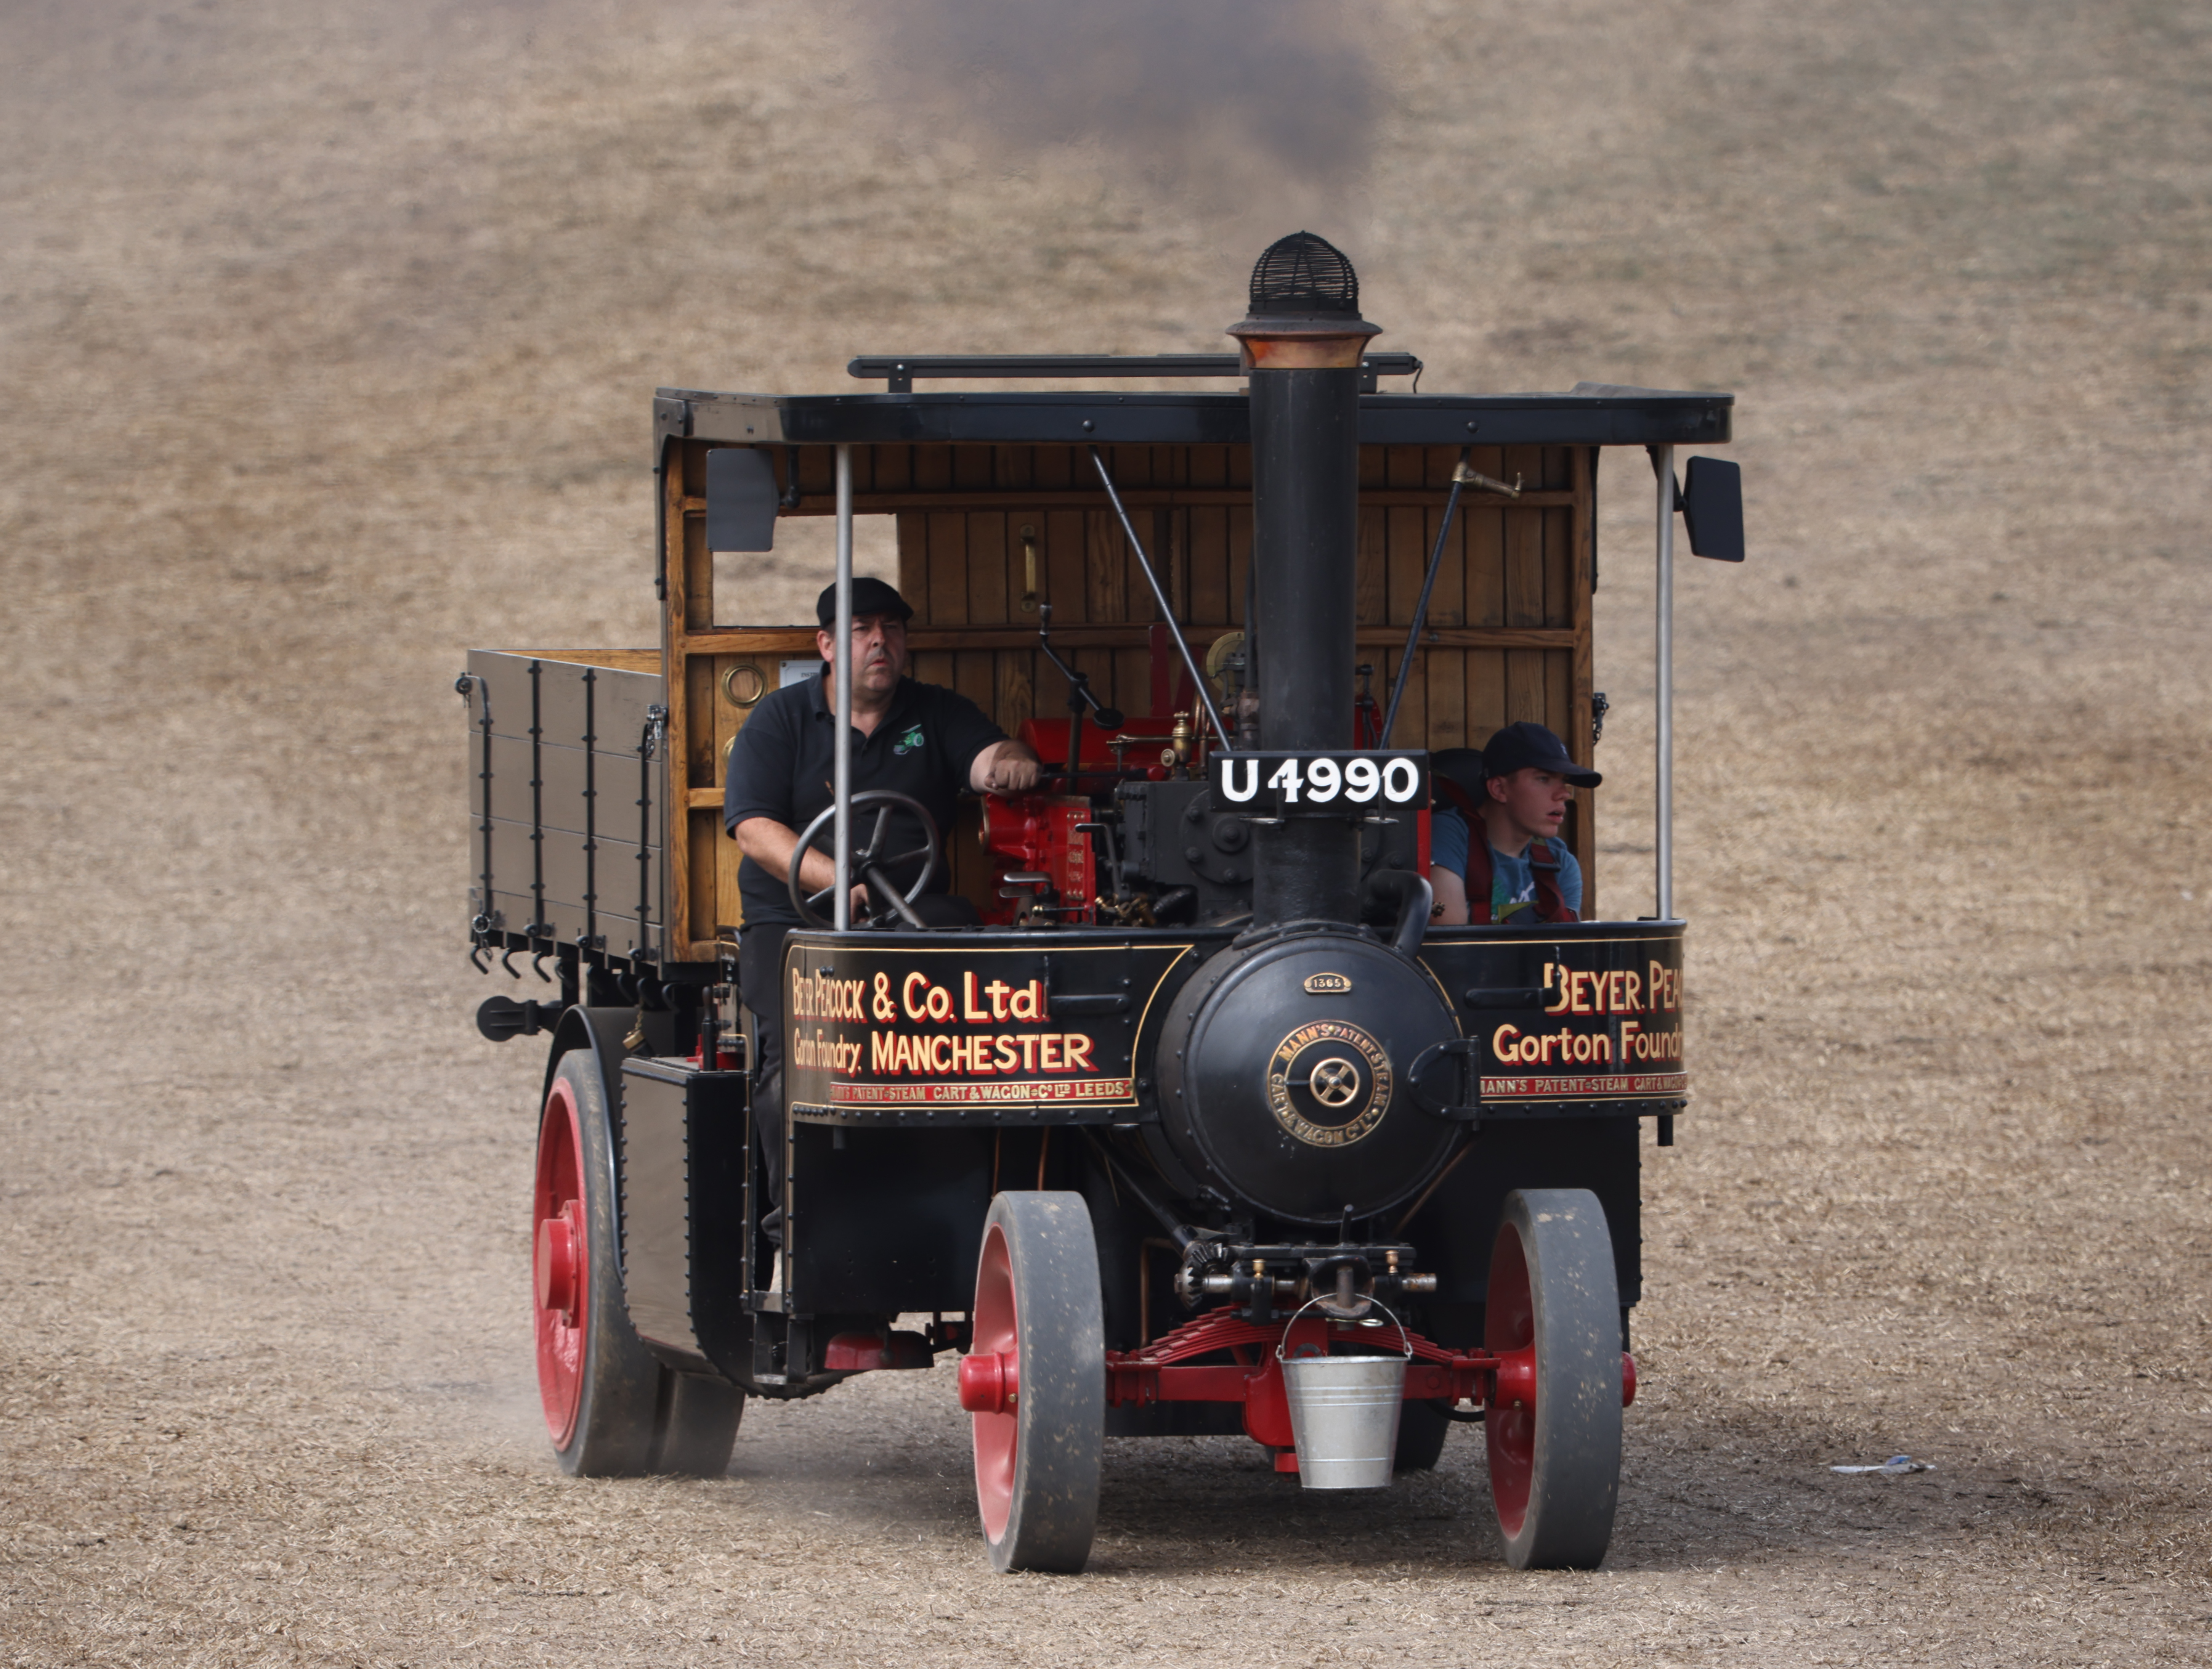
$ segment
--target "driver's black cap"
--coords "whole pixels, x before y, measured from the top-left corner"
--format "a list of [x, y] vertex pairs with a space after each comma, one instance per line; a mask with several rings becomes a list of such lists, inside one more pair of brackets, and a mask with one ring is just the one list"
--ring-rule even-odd
[[[893, 586], [874, 576], [855, 577], [852, 586], [852, 613], [855, 618], [873, 614], [890, 614], [902, 621], [910, 619], [914, 612]], [[817, 600], [817, 618], [822, 629], [831, 629], [835, 626], [836, 610], [836, 588], [834, 583], [823, 590]]]
[[1486, 778], [1509, 776], [1518, 770], [1534, 768], [1555, 773], [1577, 787], [1595, 788], [1602, 781], [1600, 774], [1574, 763], [1559, 737], [1545, 727], [1530, 722], [1520, 722], [1504, 726], [1492, 735], [1481, 749], [1482, 774]]

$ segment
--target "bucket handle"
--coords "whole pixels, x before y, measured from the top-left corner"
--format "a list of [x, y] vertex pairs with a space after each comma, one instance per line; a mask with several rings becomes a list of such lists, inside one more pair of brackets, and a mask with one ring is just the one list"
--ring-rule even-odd
[[[1382, 1311], [1400, 1331], [1405, 1361], [1410, 1363], [1414, 1355], [1410, 1342], [1410, 1337], [1401, 1320], [1377, 1299], [1370, 1298], [1370, 1302], [1377, 1309]], [[1319, 1296], [1310, 1300], [1297, 1311], [1285, 1325], [1283, 1339], [1279, 1340], [1275, 1353], [1279, 1362], [1288, 1362], [1284, 1352], [1284, 1342], [1287, 1339], [1289, 1330], [1305, 1312], [1321, 1301]]]

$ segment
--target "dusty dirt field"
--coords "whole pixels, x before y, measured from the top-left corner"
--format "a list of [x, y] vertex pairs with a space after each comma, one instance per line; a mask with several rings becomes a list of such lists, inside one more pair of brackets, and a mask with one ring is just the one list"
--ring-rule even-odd
[[[1292, 189], [1243, 210], [1146, 190], [1102, 150], [1007, 155], [884, 107], [858, 28], [816, 6], [404, 6], [20, 0], [0, 15], [0, 680], [7, 1034], [0, 1110], [0, 1662], [43, 1665], [1364, 1662], [2080, 1664], [2212, 1660], [2212, 1198], [2202, 1063], [2212, 1042], [2212, 553], [2207, 553], [2212, 45], [2203, 9], [2162, 0], [2075, 9], [2014, 0], [1509, 7], [1394, 0], [1366, 29], [1379, 94], [1365, 171], [1334, 205]], [[463, 935], [460, 719], [448, 685], [466, 645], [650, 642], [647, 400], [653, 386], [832, 388], [855, 350], [1212, 348], [1253, 251], [1309, 212], [1361, 260], [1369, 313], [1430, 362], [1427, 387], [1560, 387], [1577, 378], [1735, 389], [1755, 557], [1682, 576], [1683, 859], [1699, 1100], [1677, 1149], [1648, 1155], [1647, 1285], [1620, 1532], [1600, 1574], [1520, 1577], [1498, 1563], [1478, 1443], [1377, 1500], [1304, 1501], [1231, 1441], [1111, 1445], [1103, 1539], [1079, 1580], [994, 1579], [977, 1544], [951, 1374], [877, 1377], [798, 1409], [753, 1408], [724, 1480], [573, 1484], [544, 1454], [529, 1372], [525, 1208], [537, 1059], [476, 1039]], [[1648, 908], [1648, 477], [1613, 461], [1601, 606], [1606, 894], [1618, 912]], [[1906, 1450], [1937, 1464], [1916, 1477], [1841, 1478], [1826, 1468]], [[758, 612], [784, 617], [804, 578], [765, 581]]]

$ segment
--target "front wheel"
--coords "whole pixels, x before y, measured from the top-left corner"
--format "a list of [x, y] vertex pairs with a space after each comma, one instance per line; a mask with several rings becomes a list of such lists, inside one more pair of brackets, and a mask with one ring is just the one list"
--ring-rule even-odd
[[1485, 1324], [1485, 1347], [1503, 1359], [1484, 1420], [1493, 1501], [1509, 1564], [1516, 1568], [1594, 1568], [1608, 1546], [1617, 1503], [1622, 1444], [1623, 1367], [1615, 1267], [1607, 1220], [1595, 1195], [1585, 1190], [1526, 1190], [1509, 1194], [1492, 1257]]
[[1097, 1522], [1104, 1418], [1105, 1373], [1101, 1286], [1093, 1226], [1085, 1197], [1071, 1191], [1000, 1194], [987, 1215], [974, 1307], [972, 1347], [960, 1367], [961, 1404], [971, 1412], [978, 1505], [993, 1565], [1000, 1571], [1078, 1572], [1087, 1561]]

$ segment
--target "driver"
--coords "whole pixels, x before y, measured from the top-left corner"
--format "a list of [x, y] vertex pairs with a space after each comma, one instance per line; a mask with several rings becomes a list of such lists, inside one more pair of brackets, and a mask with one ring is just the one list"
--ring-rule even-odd
[[[729, 752], [724, 823], [744, 854], [738, 872], [744, 923], [740, 940], [740, 990], [757, 1019], [757, 1118], [769, 1160], [771, 1193], [780, 1196], [782, 1141], [781, 971], [785, 935], [801, 924], [787, 884], [799, 831], [834, 803], [836, 691], [834, 688], [836, 586], [818, 597], [817, 645], [825, 664], [818, 674], [771, 693], [754, 708]], [[1041, 765], [1033, 750], [1006, 735], [975, 704], [954, 691], [909, 679], [907, 623], [914, 612], [890, 584], [865, 576], [852, 587], [852, 792], [884, 789], [910, 796], [929, 810], [943, 840], [950, 838], [960, 789], [1017, 794], [1036, 787]], [[913, 908], [927, 921], [943, 925], [975, 919], [965, 900], [944, 895], [951, 866], [942, 860]], [[827, 824], [801, 866], [800, 884], [810, 896], [835, 885], [832, 827]], [[901, 853], [925, 845], [922, 831], [906, 813], [894, 812], [889, 850]], [[867, 886], [861, 881], [851, 888], [854, 912], [868, 908]], [[908, 887], [915, 879], [911, 867], [893, 879]], [[865, 841], [872, 819], [853, 832]]]

